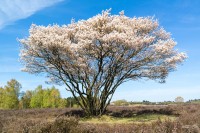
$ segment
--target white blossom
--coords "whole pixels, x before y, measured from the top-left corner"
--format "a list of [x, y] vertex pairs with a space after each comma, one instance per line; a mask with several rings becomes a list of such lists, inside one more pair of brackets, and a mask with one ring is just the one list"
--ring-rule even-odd
[[[61, 26], [57, 25], [39, 26], [34, 24], [30, 27], [29, 34], [30, 34], [28, 38], [22, 39], [20, 41], [22, 45], [21, 52], [21, 60], [25, 67], [24, 71], [37, 74], [42, 73], [46, 73], [50, 80], [57, 83], [65, 83], [70, 88], [74, 88], [70, 91], [73, 93], [79, 93], [80, 85], [83, 89], [82, 91], [86, 96], [90, 94], [95, 96], [104, 90], [109, 94], [113, 94], [117, 86], [126, 81], [132, 79], [136, 80], [142, 78], [157, 80], [164, 82], [169, 72], [176, 70], [176, 66], [184, 61], [187, 55], [174, 49], [177, 43], [170, 37], [170, 33], [166, 32], [162, 27], [159, 27], [159, 22], [151, 17], [130, 18], [124, 15], [124, 11], [120, 12], [120, 15], [111, 15], [109, 10], [107, 10], [87, 20], [81, 20], [77, 22], [73, 19], [71, 24]], [[104, 95], [102, 93], [97, 95]]]

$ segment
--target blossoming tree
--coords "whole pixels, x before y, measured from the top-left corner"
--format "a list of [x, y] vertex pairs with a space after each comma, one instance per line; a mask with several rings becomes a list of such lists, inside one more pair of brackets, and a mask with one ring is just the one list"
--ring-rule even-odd
[[60, 26], [56, 25], [42, 26], [32, 25], [29, 30], [30, 34], [28, 38], [22, 39], [20, 40], [21, 46], [21, 60], [24, 65], [24, 71], [34, 74], [45, 74], [51, 83], [61, 84], [65, 84], [68, 91], [70, 91], [82, 109], [89, 115], [102, 115], [105, 111], [110, 102], [115, 91], [119, 85], [129, 80], [137, 80], [142, 78], [154, 80], [164, 83], [168, 73], [175, 70], [177, 65], [181, 63], [186, 57], [185, 53], [181, 53], [174, 49], [176, 43], [164, 29], [159, 27], [159, 25], [157, 21], [150, 17], [130, 18], [124, 15], [123, 11], [118, 15], [111, 15], [109, 10], [107, 10], [87, 20], [81, 20], [77, 22], [72, 21], [72, 24]]

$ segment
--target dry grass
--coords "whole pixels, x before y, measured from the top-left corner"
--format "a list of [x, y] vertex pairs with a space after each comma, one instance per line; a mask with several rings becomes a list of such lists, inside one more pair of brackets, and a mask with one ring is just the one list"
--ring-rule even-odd
[[68, 109], [70, 108], [62, 109], [37, 109], [15, 110], [0, 110], [0, 132], [9, 133], [14, 133], [12, 132], [21, 133], [55, 133], [53, 132], [62, 133], [94, 133], [92, 132], [101, 133], [139, 133], [195, 133], [199, 133], [200, 121], [200, 104], [183, 104], [181, 105], [171, 105], [167, 106], [153, 105], [144, 106], [122, 107], [109, 107], [106, 113], [106, 115], [99, 118], [85, 118], [82, 110], [78, 109]]
[[142, 115], [138, 115], [130, 117], [126, 117], [122, 118], [116, 117], [105, 115], [104, 115], [100, 117], [85, 118], [81, 118], [79, 122], [82, 123], [99, 124], [144, 124], [144, 123], [146, 124], [154, 122], [158, 120], [165, 121], [166, 119], [174, 121], [177, 117], [173, 116], [171, 116], [160, 114], [144, 114]]

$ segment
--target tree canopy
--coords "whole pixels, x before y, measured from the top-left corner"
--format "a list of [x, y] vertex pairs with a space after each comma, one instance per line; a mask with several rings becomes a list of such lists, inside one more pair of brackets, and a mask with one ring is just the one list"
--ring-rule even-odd
[[15, 79], [11, 79], [11, 80], [7, 82], [7, 84], [4, 88], [0, 87], [0, 108], [10, 109], [13, 108], [18, 108], [18, 104], [19, 100], [18, 101], [19, 93], [21, 88], [21, 84], [16, 80]]
[[[0, 87], [0, 109], [18, 109], [31, 108], [56, 108], [73, 107], [76, 103], [75, 101], [74, 103], [74, 98], [70, 98], [64, 99], [66, 98], [61, 98], [59, 90], [53, 86], [54, 87], [48, 88], [42, 88], [42, 86], [40, 85], [32, 91], [28, 90], [27, 89], [25, 93], [20, 92], [21, 87], [22, 87], [20, 83], [16, 80], [14, 79], [9, 80], [7, 83], [4, 87]], [[19, 94], [24, 94], [20, 96], [19, 95]]]
[[[70, 91], [80, 105], [88, 115], [100, 115], [103, 113], [110, 102], [117, 87], [123, 83], [130, 80], [137, 80], [142, 78], [154, 80], [163, 83], [170, 72], [176, 70], [176, 66], [182, 62], [186, 57], [185, 53], [179, 52], [174, 49], [176, 43], [170, 36], [170, 34], [160, 27], [158, 21], [150, 17], [146, 17], [132, 18], [125, 16], [123, 11], [118, 15], [111, 15], [109, 10], [107, 10], [87, 20], [81, 20], [76, 23], [73, 19], [71, 24], [61, 26], [57, 25], [39, 26], [33, 24], [30, 28], [28, 37], [20, 40], [21, 44], [21, 60], [24, 65], [24, 71], [34, 74], [44, 74], [48, 77], [49, 82], [66, 85], [66, 89]], [[82, 100], [77, 100], [78, 96]]]
[[175, 102], [179, 103], [183, 103], [184, 102], [184, 98], [180, 96], [179, 96], [175, 98]]

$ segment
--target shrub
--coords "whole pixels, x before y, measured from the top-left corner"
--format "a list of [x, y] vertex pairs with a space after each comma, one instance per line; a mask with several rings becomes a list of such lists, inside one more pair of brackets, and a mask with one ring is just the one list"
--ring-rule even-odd
[[29, 129], [29, 132], [32, 133], [73, 133], [77, 130], [74, 129], [77, 129], [78, 123], [78, 119], [70, 117], [68, 118], [59, 118], [54, 121], [55, 122], [51, 122], [39, 124], [35, 126], [31, 129]]

